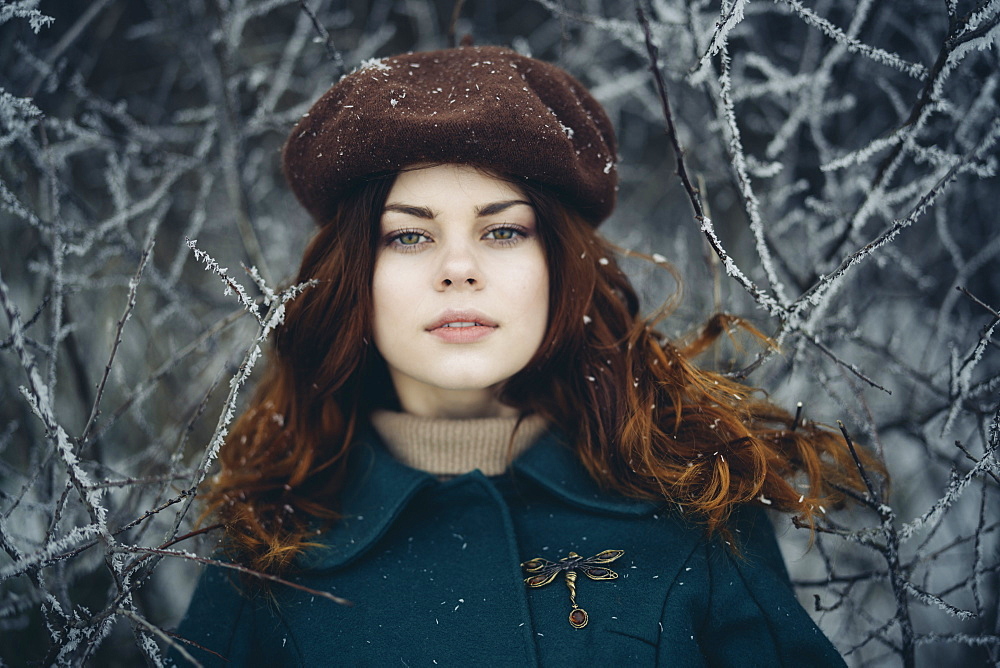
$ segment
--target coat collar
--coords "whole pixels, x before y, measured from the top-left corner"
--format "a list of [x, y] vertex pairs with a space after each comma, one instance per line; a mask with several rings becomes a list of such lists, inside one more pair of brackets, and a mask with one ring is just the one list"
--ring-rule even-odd
[[[384, 534], [420, 490], [441, 484], [456, 484], [466, 477], [483, 477], [477, 470], [444, 483], [427, 473], [408, 467], [394, 459], [374, 431], [370, 428], [360, 435], [353, 449], [349, 463], [350, 479], [344, 491], [341, 506], [342, 518], [333, 527], [317, 536], [316, 545], [299, 556], [297, 563], [305, 570], [323, 570], [343, 567], [358, 558]], [[663, 506], [653, 502], [627, 498], [602, 490], [591, 477], [558, 430], [549, 429], [523, 454], [514, 461], [511, 467], [515, 474], [528, 479], [563, 501], [586, 512], [612, 516], [639, 517], [651, 515]]]
[[561, 433], [551, 428], [529, 449], [513, 463], [512, 467], [516, 473], [524, 475], [562, 500], [583, 510], [609, 515], [640, 517], [652, 514], [660, 508], [663, 504], [626, 497], [601, 489], [588, 472]]

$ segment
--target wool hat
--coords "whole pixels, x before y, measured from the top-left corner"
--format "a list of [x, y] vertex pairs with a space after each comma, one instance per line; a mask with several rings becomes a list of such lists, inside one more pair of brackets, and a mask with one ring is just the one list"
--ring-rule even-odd
[[612, 212], [617, 192], [616, 145], [612, 124], [602, 108], [581, 83], [561, 68], [501, 47], [465, 47], [417, 53], [367, 61], [328, 90], [298, 122], [283, 148], [284, 173], [296, 197], [320, 225], [332, 219], [338, 200], [349, 188], [371, 175], [394, 171], [421, 162], [453, 162], [485, 167], [502, 174], [540, 183], [595, 226]]

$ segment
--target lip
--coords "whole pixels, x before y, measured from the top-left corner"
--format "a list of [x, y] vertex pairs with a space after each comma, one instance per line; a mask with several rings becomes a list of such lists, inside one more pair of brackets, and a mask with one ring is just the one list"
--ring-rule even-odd
[[[432, 323], [426, 327], [426, 331], [446, 342], [453, 343], [469, 343], [481, 340], [494, 332], [499, 325], [496, 321], [482, 313], [474, 310], [446, 310]], [[476, 323], [476, 326], [454, 327], [445, 326], [451, 323], [467, 323], [470, 322]]]

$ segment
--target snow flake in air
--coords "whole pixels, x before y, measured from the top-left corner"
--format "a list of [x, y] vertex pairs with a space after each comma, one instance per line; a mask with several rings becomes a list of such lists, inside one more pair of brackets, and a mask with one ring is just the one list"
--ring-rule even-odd
[[356, 71], [362, 71], [372, 69], [379, 71], [388, 72], [392, 70], [383, 58], [371, 58], [362, 61]]

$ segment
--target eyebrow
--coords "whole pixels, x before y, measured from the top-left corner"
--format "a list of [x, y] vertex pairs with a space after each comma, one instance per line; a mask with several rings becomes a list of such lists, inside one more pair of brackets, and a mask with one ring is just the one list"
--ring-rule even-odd
[[[384, 206], [384, 212], [396, 212], [423, 219], [432, 220], [435, 216], [434, 212], [429, 208], [399, 203], [391, 203]], [[475, 209], [477, 217], [484, 217], [497, 214], [517, 205], [522, 205], [531, 206], [530, 202], [523, 200], [508, 200], [486, 204]]]
[[531, 206], [530, 202], [523, 200], [507, 200], [488, 204], [482, 207], [477, 207], [476, 210], [477, 216], [482, 217], [493, 215], [504, 211], [512, 206], [521, 205]]
[[384, 212], [388, 212], [392, 211], [408, 215], [419, 218], [430, 220], [434, 218], [434, 214], [429, 208], [403, 204], [387, 204], [384, 208]]

